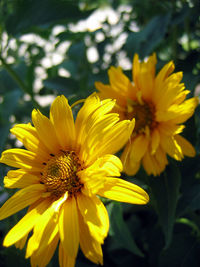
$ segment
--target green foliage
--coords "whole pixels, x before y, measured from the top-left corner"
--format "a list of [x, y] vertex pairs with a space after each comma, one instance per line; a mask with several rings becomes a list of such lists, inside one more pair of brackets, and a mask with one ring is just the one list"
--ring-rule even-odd
[[155, 179], [154, 177], [149, 179], [149, 182], [152, 194], [151, 197], [153, 205], [158, 215], [159, 222], [165, 237], [165, 248], [169, 248], [168, 247], [171, 241], [174, 223], [175, 223], [175, 218], [176, 208], [179, 196], [179, 191], [180, 187], [181, 177], [180, 173], [177, 167], [170, 165], [163, 174], [161, 174], [159, 178]]
[[130, 58], [132, 57], [133, 53], [138, 53], [143, 59], [146, 55], [147, 56], [153, 52], [162, 41], [165, 36], [171, 18], [171, 14], [167, 12], [167, 14], [156, 16], [151, 19], [144, 29], [139, 32], [131, 33], [129, 35], [127, 39], [127, 43], [125, 44], [125, 48], [127, 51]]
[[[158, 59], [158, 71], [167, 61], [174, 60], [176, 67], [176, 71], [183, 71], [183, 80], [187, 89], [191, 91], [190, 96], [194, 94], [199, 95], [200, 71], [200, 0], [149, 0], [145, 1], [137, 0], [100, 0], [96, 1], [86, 0], [69, 1], [65, 0], [17, 0], [13, 1], [1, 0], [0, 7], [0, 152], [7, 148], [16, 147], [15, 139], [10, 136], [9, 131], [13, 124], [31, 121], [31, 112], [33, 108], [38, 108], [48, 114], [50, 101], [46, 104], [42, 101], [46, 96], [54, 97], [60, 94], [66, 95], [71, 103], [86, 97], [94, 91], [94, 81], [108, 82], [107, 71], [111, 64], [115, 66], [122, 64], [127, 76], [131, 76], [130, 66], [134, 53], [138, 53], [141, 59], [146, 57], [156, 51]], [[150, 195], [150, 203], [146, 206], [137, 206], [112, 202], [107, 204], [110, 220], [110, 231], [103, 247], [104, 257], [104, 266], [166, 267], [170, 266], [195, 267], [200, 265], [200, 160], [199, 156], [200, 146], [200, 114], [198, 108], [192, 118], [187, 122], [184, 136], [196, 147], [197, 156], [189, 159], [185, 158], [181, 163], [171, 162], [164, 173], [159, 177], [148, 177], [142, 169], [135, 177], [122, 177], [137, 183], [146, 189]], [[25, 252], [12, 247], [0, 249], [0, 262], [2, 267], [17, 266], [29, 266], [29, 261], [24, 259]], [[100, 26], [93, 27], [97, 19], [82, 29], [76, 28], [95, 11], [111, 7], [117, 14], [117, 18], [112, 18], [110, 14], [104, 20], [102, 14]], [[17, 221], [18, 217], [13, 216], [8, 219], [0, 222], [1, 243], [6, 233]], [[77, 260], [76, 266], [95, 266], [80, 253]], [[0, 205], [4, 202], [11, 190], [6, 190], [0, 187]], [[1, 179], [1, 185], [8, 168], [2, 165], [0, 169]], [[98, 58], [87, 56], [91, 48], [95, 49]], [[56, 254], [48, 266], [57, 266], [58, 259]]]
[[118, 242], [118, 248], [123, 248], [141, 257], [145, 256], [143, 254], [137, 246], [134, 240], [131, 235], [131, 233], [129, 229], [124, 221], [123, 216], [123, 211], [121, 207], [120, 203], [112, 203], [107, 206], [107, 207], [110, 219], [110, 237], [114, 236], [114, 239], [116, 239], [116, 242], [114, 242], [115, 247], [114, 247], [116, 250], [116, 245]]

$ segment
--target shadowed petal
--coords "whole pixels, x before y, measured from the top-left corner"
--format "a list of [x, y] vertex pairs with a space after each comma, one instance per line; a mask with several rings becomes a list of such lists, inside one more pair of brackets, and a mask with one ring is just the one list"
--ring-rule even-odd
[[83, 217], [80, 213], [80, 210], [79, 213], [79, 220], [80, 238], [80, 245], [81, 249], [86, 257], [93, 262], [97, 264], [103, 264], [103, 255], [101, 245], [97, 240], [92, 237], [88, 226], [86, 222], [85, 224]]
[[106, 208], [105, 207], [101, 201], [96, 196], [90, 197], [80, 194], [77, 199], [78, 205], [81, 215], [82, 215], [85, 222], [89, 228], [91, 234], [99, 243], [103, 243], [104, 240], [108, 233], [109, 225], [109, 220]]
[[70, 257], [66, 252], [63, 247], [61, 242], [60, 241], [59, 248], [59, 263], [60, 267], [74, 267], [75, 265], [75, 257]]

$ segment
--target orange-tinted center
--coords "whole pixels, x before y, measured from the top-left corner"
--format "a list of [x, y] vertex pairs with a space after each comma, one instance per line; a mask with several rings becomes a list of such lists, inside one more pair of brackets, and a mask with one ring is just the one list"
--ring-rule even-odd
[[51, 192], [55, 196], [59, 197], [67, 191], [68, 191], [69, 196], [73, 195], [79, 192], [83, 186], [78, 177], [76, 173], [82, 169], [82, 164], [78, 157], [74, 151], [62, 151], [60, 154], [56, 155], [51, 154], [52, 157], [45, 163], [46, 162], [43, 163], [44, 167], [43, 171], [41, 173], [41, 183], [45, 184], [47, 191]]
[[155, 120], [155, 108], [153, 104], [144, 102], [143, 104], [133, 101], [129, 101], [128, 105], [127, 103], [127, 108], [125, 114], [125, 116], [126, 118], [131, 120], [131, 119], [135, 118], [135, 124], [134, 133], [138, 134], [139, 133], [145, 132], [146, 127], [148, 127], [151, 129], [152, 129], [156, 126], [157, 122]]

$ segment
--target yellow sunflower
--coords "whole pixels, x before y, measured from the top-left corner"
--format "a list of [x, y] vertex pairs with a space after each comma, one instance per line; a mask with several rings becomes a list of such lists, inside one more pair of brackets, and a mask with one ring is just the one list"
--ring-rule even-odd
[[172, 73], [175, 67], [172, 61], [165, 65], [156, 76], [155, 66], [157, 62], [155, 53], [144, 62], [140, 62], [136, 53], [133, 60], [133, 69], [132, 71], [133, 83], [123, 73], [120, 67], [111, 67], [108, 72], [110, 84], [106, 85], [96, 81], [95, 85], [99, 92], [100, 99], [109, 98], [116, 99], [116, 105], [112, 112], [117, 112], [120, 116], [121, 120], [136, 118], [135, 127], [131, 138], [127, 143], [123, 151], [121, 158], [124, 167], [124, 171], [129, 175], [134, 175], [139, 169], [142, 164], [147, 174], [159, 175], [165, 168], [168, 163], [167, 154], [176, 160], [181, 161], [185, 155], [191, 157], [195, 156], [195, 150], [189, 142], [179, 134], [183, 131], [184, 127], [183, 123], [192, 116], [199, 100], [195, 98], [186, 99], [187, 94], [191, 91], [185, 90], [184, 84], [180, 82], [182, 78], [182, 72]]
[[[0, 219], [3, 219], [29, 206], [27, 213], [6, 235], [3, 245], [7, 247], [14, 244], [22, 250], [27, 240], [26, 258], [31, 258], [31, 266], [45, 267], [51, 259], [59, 242], [59, 263], [61, 267], [74, 267], [79, 246], [86, 257], [93, 262], [103, 264], [103, 259], [101, 246], [108, 233], [109, 223], [108, 215], [105, 207], [98, 196], [105, 197], [114, 200], [136, 204], [146, 204], [149, 199], [147, 193], [138, 186], [118, 178], [122, 169], [122, 164], [119, 158], [112, 154], [117, 151], [126, 143], [131, 134], [134, 127], [134, 120], [119, 121], [119, 114], [110, 113], [116, 102], [108, 99], [102, 101], [94, 94], [87, 99], [77, 115], [75, 123], [74, 121], [71, 108], [64, 96], [57, 97], [51, 106], [49, 119], [37, 110], [33, 110], [32, 117], [33, 124], [18, 124], [10, 130], [24, 145], [26, 149], [9, 149], [3, 152], [0, 162], [19, 169], [9, 171], [4, 179], [5, 187], [12, 188], [21, 188], [0, 208]], [[32, 236], [28, 239], [30, 231]]]

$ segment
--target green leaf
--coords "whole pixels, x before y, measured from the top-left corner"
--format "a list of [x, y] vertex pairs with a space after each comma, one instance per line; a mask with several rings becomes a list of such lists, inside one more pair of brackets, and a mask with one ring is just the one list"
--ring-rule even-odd
[[[77, 43], [73, 43], [69, 48], [68, 53], [68, 57], [72, 60], [73, 60], [78, 63], [80, 64], [81, 62], [81, 60], [85, 59], [86, 55], [86, 49], [85, 45], [83, 41]], [[83, 64], [85, 63], [83, 62], [82, 62]]]
[[41, 26], [46, 27], [54, 23], [58, 23], [62, 21], [63, 23], [76, 21], [84, 18], [89, 15], [92, 11], [86, 11], [84, 12], [79, 9], [79, 5], [76, 1], [72, 2], [73, 1], [44, 0], [40, 1], [40, 0], [29, 1], [25, 0], [19, 0], [17, 1], [13, 1], [13, 7], [14, 12], [9, 16], [6, 22], [6, 28], [9, 34], [17, 35], [27, 31], [36, 26]]
[[160, 15], [155, 17], [146, 25], [144, 29], [139, 32], [130, 33], [128, 37], [127, 41], [125, 45], [125, 49], [126, 49], [130, 58], [132, 58], [135, 52], [136, 53], [137, 53], [143, 58], [153, 52], [158, 45], [160, 44], [164, 37], [168, 27], [170, 21], [171, 15], [169, 14], [165, 14], [167, 15]]
[[190, 186], [187, 190], [187, 192], [181, 196], [178, 207], [177, 212], [178, 216], [180, 216], [186, 213], [186, 212], [193, 211], [200, 209], [200, 184], [198, 183], [197, 183], [192, 186]]
[[87, 34], [88, 36], [88, 32], [75, 32], [75, 33], [68, 30], [64, 31], [66, 32], [62, 32], [55, 36], [58, 38], [59, 38], [59, 42], [62, 42], [67, 40], [76, 41], [82, 41], [86, 35]]
[[72, 77], [75, 77], [77, 73], [77, 65], [74, 61], [70, 60], [66, 60], [64, 61], [58, 66], [61, 67], [69, 71]]
[[0, 137], [1, 135], [0, 142], [0, 153], [2, 152], [5, 146], [5, 143], [7, 139], [9, 133], [10, 125], [8, 124], [6, 125], [4, 125], [0, 127]]
[[[174, 235], [173, 240], [173, 241], [170, 247], [161, 254], [159, 258], [159, 265], [157, 266], [164, 267], [179, 267], [177, 266], [184, 267], [189, 267], [187, 266], [195, 267], [199, 267], [199, 257], [200, 243], [194, 235], [191, 235], [191, 229], [188, 227], [184, 227], [184, 229], [181, 229], [184, 226], [180, 227], [179, 226], [179, 232]], [[180, 232], [180, 230], [182, 230], [182, 232]]]
[[156, 177], [150, 178], [149, 176], [150, 188], [151, 186], [152, 197], [150, 194], [150, 198], [156, 210], [159, 220], [159, 222], [165, 237], [165, 249], [169, 247], [172, 237], [173, 229], [175, 221], [175, 218], [177, 203], [179, 196], [179, 191], [181, 180], [181, 175], [177, 167], [176, 167], [171, 164], [167, 167], [165, 172], [160, 175], [162, 176], [155, 178]]
[[111, 204], [107, 205], [108, 212], [110, 219], [110, 229], [109, 233], [117, 242], [120, 246], [120, 247], [124, 248], [138, 256], [142, 257], [144, 256], [140, 249], [138, 247], [131, 235], [131, 233], [125, 222], [123, 218], [123, 213], [122, 208], [120, 203], [116, 203], [112, 202]]
[[19, 99], [22, 94], [21, 91], [17, 90], [12, 90], [14, 91], [10, 91], [4, 94], [3, 101], [0, 105], [0, 137], [1, 135], [0, 142], [0, 153], [2, 152], [5, 146], [5, 143], [7, 139], [9, 133], [10, 125], [9, 118], [14, 112], [17, 106], [18, 102]]
[[14, 113], [15, 110], [19, 99], [22, 94], [21, 91], [16, 89], [17, 90], [14, 90], [4, 94], [3, 102], [1, 103], [0, 108], [0, 116], [2, 122], [7, 123], [10, 115]]
[[49, 78], [43, 81], [44, 85], [48, 88], [54, 90], [59, 94], [65, 94], [63, 95], [68, 96], [76, 93], [78, 89], [78, 83], [74, 80], [70, 78], [66, 78], [57, 76], [58, 77]]
[[7, 71], [3, 69], [0, 72], [0, 95], [2, 95], [5, 93], [3, 92], [8, 92], [8, 91], [16, 88], [16, 82], [12, 79], [11, 78]]

